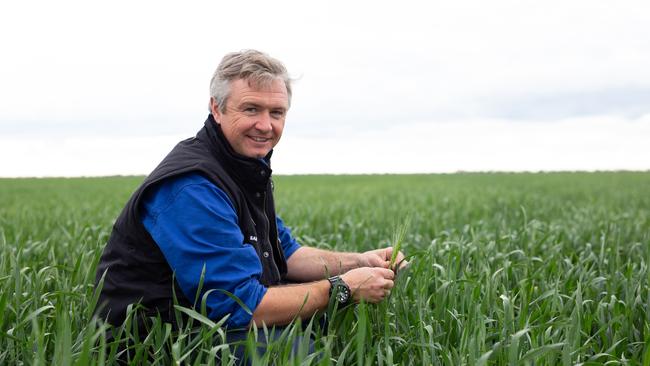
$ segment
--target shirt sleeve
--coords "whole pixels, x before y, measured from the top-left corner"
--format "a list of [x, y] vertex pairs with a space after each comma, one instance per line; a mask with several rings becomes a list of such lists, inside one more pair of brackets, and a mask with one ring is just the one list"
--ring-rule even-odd
[[252, 311], [258, 306], [267, 290], [259, 281], [262, 273], [261, 263], [253, 247], [244, 242], [234, 207], [225, 193], [205, 178], [197, 174], [192, 174], [164, 182], [144, 198], [141, 211], [143, 224], [159, 247], [173, 271], [181, 289], [190, 302], [194, 302], [202, 272], [205, 268], [203, 284], [200, 290], [198, 304], [206, 292], [213, 289], [207, 296], [206, 305], [208, 316], [212, 319], [218, 320], [227, 314], [231, 314], [226, 323], [229, 327], [243, 327], [248, 325], [252, 317], [233, 299], [219, 289], [225, 290], [235, 295]]
[[300, 245], [291, 234], [291, 230], [285, 226], [283, 221], [280, 217], [276, 215], [276, 221], [278, 232], [278, 236], [286, 259], [288, 259], [295, 251], [301, 247]]

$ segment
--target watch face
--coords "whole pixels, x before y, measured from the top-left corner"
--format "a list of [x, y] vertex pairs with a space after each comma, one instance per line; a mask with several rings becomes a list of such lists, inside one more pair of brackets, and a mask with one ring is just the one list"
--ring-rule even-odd
[[338, 303], [344, 306], [350, 302], [351, 298], [351, 292], [349, 288], [342, 279], [338, 276], [334, 276], [327, 279], [329, 280], [331, 286], [330, 289], [330, 298], [334, 300]]
[[337, 285], [337, 301], [344, 304], [348, 302], [350, 294], [346, 286], [342, 285]]

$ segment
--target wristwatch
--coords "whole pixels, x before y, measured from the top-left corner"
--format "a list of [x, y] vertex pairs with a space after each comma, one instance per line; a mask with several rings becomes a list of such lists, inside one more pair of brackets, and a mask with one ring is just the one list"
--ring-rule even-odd
[[327, 278], [330, 283], [330, 287], [329, 294], [330, 298], [334, 295], [336, 300], [340, 306], [344, 306], [350, 303], [352, 298], [350, 289], [348, 285], [342, 280], [340, 276], [334, 276]]

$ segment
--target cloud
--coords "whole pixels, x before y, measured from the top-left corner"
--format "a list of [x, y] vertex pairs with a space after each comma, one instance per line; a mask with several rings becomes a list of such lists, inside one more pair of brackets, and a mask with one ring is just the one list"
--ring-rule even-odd
[[597, 116], [567, 119], [550, 123], [546, 121], [525, 121], [506, 119], [482, 119], [437, 123], [422, 122], [404, 126], [396, 125], [388, 129], [368, 132], [362, 131], [325, 138], [306, 137], [286, 135], [274, 154], [274, 170], [284, 174], [305, 173], [434, 173], [464, 171], [562, 171], [585, 170], [650, 170], [650, 148], [647, 143], [647, 138], [650, 134], [650, 114], [634, 119], [626, 119], [615, 116]]
[[540, 94], [533, 91], [525, 95], [509, 96], [508, 95], [487, 97], [477, 114], [485, 117], [519, 119], [526, 120], [530, 119], [539, 120], [557, 120], [574, 117], [580, 117], [604, 115], [613, 115], [632, 118], [636, 118], [650, 113], [650, 86], [646, 87], [624, 87], [599, 90], [569, 91], [557, 91], [553, 93]]
[[[334, 1], [305, 3], [233, 2], [198, 1], [180, 5], [163, 1], [116, 1], [104, 4], [65, 0], [57, 2], [11, 2], [0, 13], [0, 33], [12, 35], [3, 39], [3, 56], [0, 60], [0, 135], [4, 143], [45, 146], [75, 155], [81, 151], [60, 142], [97, 141], [97, 149], [110, 139], [111, 144], [130, 146], [132, 139], [151, 139], [193, 135], [206, 116], [208, 82], [219, 60], [227, 52], [244, 48], [259, 48], [284, 61], [293, 75], [301, 78], [294, 87], [294, 101], [287, 125], [287, 138], [308, 141], [315, 146], [335, 146], [341, 137], [360, 133], [370, 136], [417, 134], [440, 133], [433, 124], [465, 126], [445, 140], [459, 143], [470, 134], [488, 134], [495, 120], [565, 126], [568, 119], [596, 120], [604, 116], [621, 121], [635, 120], [648, 113], [650, 82], [650, 34], [647, 30], [648, 1], [632, 0], [613, 2], [574, 1], [464, 0], [442, 2]], [[61, 160], [88, 164], [52, 151]], [[29, 160], [23, 166], [38, 166], [38, 160]], [[125, 166], [124, 172], [147, 171]], [[44, 167], [43, 174], [54, 174], [51, 166]], [[106, 167], [107, 175], [116, 171], [113, 166]], [[380, 150], [372, 144], [367, 150]]]
[[0, 141], [0, 155], [4, 157], [0, 163], [0, 176], [7, 177], [85, 176], [128, 175], [141, 175], [148, 174], [162, 160], [175, 144], [187, 136], [137, 137], [109, 137], [89, 136], [54, 139], [39, 137], [27, 137], [19, 140], [11, 139], [1, 136]]
[[[543, 121], [522, 121], [505, 119], [471, 120], [437, 123], [422, 122], [373, 131], [352, 131], [332, 137], [305, 137], [286, 132], [274, 153], [273, 166], [275, 174], [342, 173], [352, 174], [375, 173], [443, 173], [461, 171], [562, 171], [585, 170], [650, 170], [650, 148], [646, 142], [650, 132], [650, 114], [634, 119], [626, 119], [614, 116], [595, 116], [584, 118], [572, 118], [550, 123]], [[27, 137], [18, 141], [1, 135], [0, 145], [0, 176], [94, 176], [128, 174], [148, 174], [179, 140], [189, 137], [183, 134], [157, 137], [144, 137], [92, 136], [51, 139], [39, 137]]]

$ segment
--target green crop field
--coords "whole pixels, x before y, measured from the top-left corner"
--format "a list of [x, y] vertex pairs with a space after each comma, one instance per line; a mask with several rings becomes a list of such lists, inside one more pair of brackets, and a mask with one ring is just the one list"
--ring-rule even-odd
[[[327, 314], [331, 318], [325, 330], [312, 320], [290, 327], [255, 363], [419, 365], [598, 365], [650, 365], [650, 173], [559, 173], [551, 174], [477, 174], [382, 176], [300, 176], [275, 178], [277, 211], [303, 244], [341, 250], [364, 250], [388, 245], [398, 226], [411, 217], [402, 247], [412, 263], [399, 276], [389, 300], [376, 305], [363, 304]], [[95, 268], [112, 223], [142, 177], [78, 179], [3, 179], [0, 187], [0, 365], [111, 364], [118, 358], [118, 342], [106, 342], [105, 326], [92, 317]], [[218, 319], [202, 318], [200, 303], [193, 309], [177, 308], [193, 320], [178, 331], [154, 321], [149, 334], [137, 334], [130, 325], [114, 330], [119, 342], [128, 342], [132, 364], [232, 364]], [[314, 334], [316, 354], [307, 355], [305, 347], [289, 361], [291, 341], [305, 332]]]

